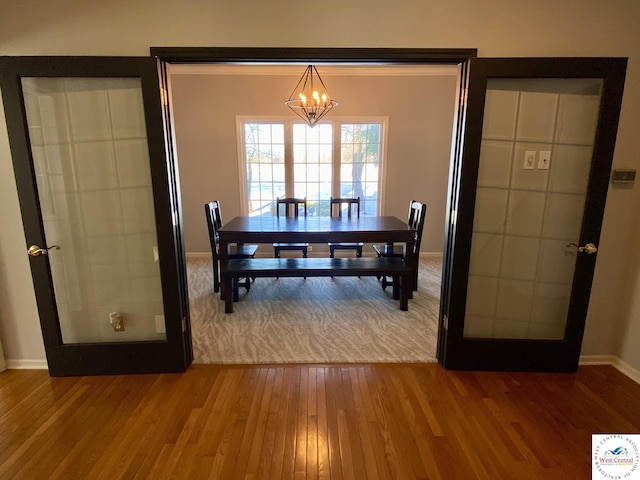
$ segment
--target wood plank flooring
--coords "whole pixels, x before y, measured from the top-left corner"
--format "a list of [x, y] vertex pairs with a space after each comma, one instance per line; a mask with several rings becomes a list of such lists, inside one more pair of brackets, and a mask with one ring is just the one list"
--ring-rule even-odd
[[640, 432], [640, 386], [612, 367], [582, 366], [576, 374], [549, 374], [446, 371], [437, 364], [416, 365], [327, 365], [232, 366], [194, 365], [184, 374], [51, 378], [46, 371], [13, 370], [0, 373], [0, 479], [262, 479], [546, 479], [591, 479], [591, 433]]

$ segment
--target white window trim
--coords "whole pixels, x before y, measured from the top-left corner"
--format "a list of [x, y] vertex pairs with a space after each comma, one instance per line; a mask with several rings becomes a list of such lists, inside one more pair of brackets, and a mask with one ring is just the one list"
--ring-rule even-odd
[[[377, 123], [381, 124], [380, 151], [380, 156], [378, 168], [378, 209], [380, 215], [384, 215], [385, 195], [386, 191], [387, 153], [387, 140], [389, 117], [383, 116], [360, 117], [356, 116], [334, 116], [329, 120], [318, 123], [330, 124], [334, 125], [333, 161], [340, 157], [341, 149], [340, 135], [335, 133], [340, 131], [335, 125], [348, 124], [356, 124]], [[246, 150], [244, 146], [244, 123], [281, 123], [285, 125], [285, 155], [292, 155], [290, 149], [294, 148], [291, 142], [287, 142], [287, 129], [292, 130], [293, 123], [303, 123], [299, 120], [290, 117], [272, 116], [255, 116], [237, 115], [236, 120], [236, 135], [239, 187], [239, 199], [241, 207], [241, 215], [245, 216], [249, 214], [248, 209], [246, 188], [247, 184], [246, 171]], [[336, 181], [336, 176], [340, 176], [332, 162], [332, 189], [339, 185]]]

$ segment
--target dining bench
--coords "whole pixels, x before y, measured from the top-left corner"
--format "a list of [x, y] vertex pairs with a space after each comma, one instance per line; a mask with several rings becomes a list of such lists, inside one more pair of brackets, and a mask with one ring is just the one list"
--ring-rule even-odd
[[231, 286], [237, 284], [237, 279], [245, 277], [326, 277], [349, 276], [386, 276], [394, 278], [394, 285], [393, 298], [400, 301], [400, 308], [403, 312], [408, 310], [408, 300], [411, 294], [411, 288], [405, 288], [409, 283], [412, 270], [402, 258], [392, 257], [323, 258], [312, 258], [261, 258], [229, 259], [222, 273], [225, 292], [233, 290], [232, 295], [225, 294], [225, 313], [233, 313], [233, 302], [238, 300], [238, 289]]

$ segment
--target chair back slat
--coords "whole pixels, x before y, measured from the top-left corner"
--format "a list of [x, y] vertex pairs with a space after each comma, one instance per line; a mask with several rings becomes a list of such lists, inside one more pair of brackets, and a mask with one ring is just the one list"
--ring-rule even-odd
[[218, 292], [220, 288], [219, 263], [219, 238], [218, 230], [222, 225], [219, 202], [217, 200], [204, 204], [208, 229], [212, 259], [214, 291]]
[[294, 217], [299, 217], [300, 213], [300, 210], [302, 210], [305, 217], [307, 216], [307, 202], [306, 198], [285, 197], [281, 198], [277, 198], [276, 207], [276, 213], [277, 217], [280, 217], [281, 206], [284, 206], [284, 216], [287, 217], [293, 216]]
[[419, 253], [426, 215], [427, 205], [412, 199], [410, 205], [408, 219], [408, 225], [412, 228], [416, 230], [416, 235], [414, 247], [414, 251], [417, 256]]
[[342, 218], [343, 214], [343, 207], [346, 206], [347, 216], [348, 218], [352, 218], [355, 209], [356, 218], [360, 216], [360, 197], [354, 198], [337, 198], [331, 197], [330, 202], [330, 215], [335, 216], [333, 211], [337, 211], [337, 216]]
[[217, 201], [213, 201], [205, 204], [205, 210], [207, 222], [212, 253], [215, 257], [218, 253], [218, 231], [222, 226], [222, 221], [219, 202]]

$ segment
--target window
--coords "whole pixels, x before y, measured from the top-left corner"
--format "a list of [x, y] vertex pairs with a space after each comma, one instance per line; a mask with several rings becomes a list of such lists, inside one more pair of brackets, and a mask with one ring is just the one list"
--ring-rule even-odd
[[361, 211], [374, 216], [378, 211], [379, 174], [381, 153], [381, 125], [374, 123], [368, 124], [342, 124], [341, 129], [340, 193], [340, 197], [361, 197]]
[[336, 120], [319, 124], [312, 128], [305, 124], [288, 121], [239, 121], [239, 128], [241, 144], [241, 169], [243, 173], [245, 213], [251, 216], [266, 215], [275, 215], [275, 204], [278, 197], [291, 196], [307, 198], [309, 216], [330, 215], [330, 197], [361, 197], [361, 215], [376, 215], [379, 211], [383, 138], [386, 120], [378, 120], [357, 123]]

